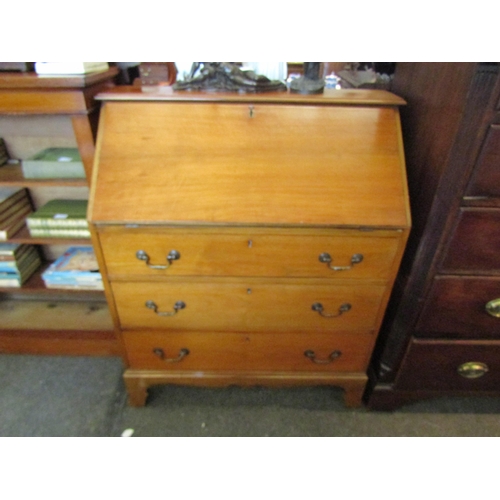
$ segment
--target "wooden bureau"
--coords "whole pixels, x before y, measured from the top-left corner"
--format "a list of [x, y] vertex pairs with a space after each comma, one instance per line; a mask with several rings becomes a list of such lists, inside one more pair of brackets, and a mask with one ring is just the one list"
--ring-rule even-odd
[[414, 225], [401, 270], [372, 362], [367, 400], [371, 409], [390, 410], [413, 400], [438, 396], [500, 394], [500, 262], [498, 250], [500, 243], [500, 65], [496, 63], [398, 63], [392, 89], [409, 102], [402, 115]]
[[398, 108], [405, 101], [385, 91], [330, 91], [318, 97], [286, 94], [152, 93], [126, 87], [98, 96], [103, 101], [89, 209], [89, 216], [109, 299], [127, 368], [124, 375], [132, 405], [144, 405], [149, 385], [168, 383], [208, 385], [264, 385], [329, 384], [344, 387], [346, 404], [359, 405], [367, 380], [366, 369], [406, 243], [410, 224], [405, 169]]

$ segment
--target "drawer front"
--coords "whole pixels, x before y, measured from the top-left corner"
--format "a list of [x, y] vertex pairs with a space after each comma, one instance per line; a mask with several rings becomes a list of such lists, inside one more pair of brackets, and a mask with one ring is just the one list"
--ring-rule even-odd
[[500, 338], [500, 278], [441, 277], [435, 279], [418, 322], [416, 336], [420, 337], [477, 339]]
[[235, 370], [240, 371], [247, 370], [324, 371], [357, 372], [366, 370], [372, 344], [372, 335], [352, 336], [348, 334], [327, 335], [315, 334], [306, 337], [299, 334], [292, 334], [285, 336], [269, 334], [254, 334], [199, 332], [190, 333], [129, 331], [122, 333], [131, 369], [169, 370]]
[[[250, 231], [238, 234], [216, 234], [170, 230], [126, 229], [107, 228], [100, 231], [100, 237], [110, 280], [135, 278], [160, 279], [170, 276], [242, 276], [346, 278], [387, 280], [390, 275], [399, 242], [397, 232], [384, 232], [389, 236], [381, 237], [357, 231], [338, 231], [330, 236], [257, 234]], [[173, 251], [178, 253], [169, 261], [168, 256]], [[142, 251], [139, 259], [137, 251]]]
[[140, 328], [211, 331], [329, 332], [334, 331], [367, 332], [375, 329], [377, 317], [385, 289], [381, 286], [357, 286], [341, 285], [337, 286], [285, 284], [264, 284], [249, 281], [249, 284], [210, 282], [174, 283], [116, 282], [112, 285], [122, 329]]
[[461, 341], [452, 342], [440, 341], [418, 341], [414, 340], [411, 344], [403, 362], [396, 383], [399, 389], [478, 391], [500, 390], [500, 342], [476, 341], [467, 342]]
[[467, 189], [467, 196], [478, 197], [500, 197], [500, 125], [492, 125], [488, 132], [477, 163], [474, 174]]
[[454, 231], [445, 256], [441, 265], [442, 272], [450, 273], [454, 272], [500, 274], [500, 259], [499, 255], [500, 241], [500, 209], [461, 209], [458, 224]]

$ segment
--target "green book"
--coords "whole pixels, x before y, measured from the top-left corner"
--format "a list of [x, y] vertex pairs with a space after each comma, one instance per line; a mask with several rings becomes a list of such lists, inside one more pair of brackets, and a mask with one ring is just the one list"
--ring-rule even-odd
[[48, 148], [33, 156], [22, 161], [22, 169], [25, 178], [85, 178], [85, 172], [78, 148]]
[[52, 229], [57, 230], [84, 229], [88, 230], [88, 224], [86, 217], [88, 201], [84, 200], [55, 199], [50, 201], [26, 218], [26, 222], [29, 230], [36, 229]]
[[90, 238], [90, 231], [87, 229], [73, 229], [67, 228], [69, 229], [30, 228], [29, 230], [31, 237], [56, 238]]

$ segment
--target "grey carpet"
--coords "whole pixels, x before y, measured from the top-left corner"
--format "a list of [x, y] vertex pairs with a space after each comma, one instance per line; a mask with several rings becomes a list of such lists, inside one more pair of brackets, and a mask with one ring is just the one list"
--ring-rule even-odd
[[0, 436], [72, 436], [91, 437], [120, 436], [125, 429], [133, 429], [133, 436], [143, 437], [162, 436], [259, 436], [344, 437], [355, 436], [475, 436], [500, 437], [500, 398], [442, 398], [409, 404], [391, 413], [344, 408], [341, 389], [326, 387], [273, 389], [259, 387], [245, 388], [210, 388], [163, 386], [151, 388], [147, 405], [142, 408], [130, 408], [126, 402], [126, 394], [121, 376], [123, 367], [119, 358], [0, 355]]
[[0, 436], [109, 436], [113, 431], [112, 427], [123, 396], [121, 380], [122, 364], [118, 358], [104, 358], [1, 355], [0, 360]]

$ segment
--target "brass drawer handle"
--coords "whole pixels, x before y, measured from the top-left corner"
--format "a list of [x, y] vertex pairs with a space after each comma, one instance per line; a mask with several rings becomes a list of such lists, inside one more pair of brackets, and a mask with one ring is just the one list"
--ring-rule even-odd
[[163, 349], [159, 348], [153, 348], [153, 353], [162, 360], [168, 363], [180, 362], [185, 357], [190, 353], [189, 349], [185, 348], [180, 349], [179, 354], [176, 358], [166, 358]]
[[490, 301], [486, 304], [485, 309], [488, 314], [494, 317], [500, 318], [500, 298], [498, 298]]
[[142, 261], [144, 261], [147, 266], [152, 269], [158, 269], [160, 270], [169, 268], [173, 261], [180, 259], [180, 253], [176, 250], [171, 250], [167, 256], [166, 260], [168, 261], [168, 265], [153, 265], [149, 263], [150, 259], [149, 255], [143, 250], [136, 251], [136, 258]]
[[352, 308], [351, 304], [347, 303], [342, 304], [339, 308], [338, 313], [334, 314], [325, 313], [323, 305], [320, 303], [314, 303], [312, 306], [312, 310], [318, 312], [321, 316], [329, 318], [334, 318], [339, 316], [346, 312], [347, 312]]
[[332, 362], [336, 359], [342, 355], [341, 351], [337, 350], [336, 350], [331, 353], [330, 354], [327, 359], [317, 359], [314, 351], [310, 350], [306, 350], [303, 354], [313, 362], [317, 364], [328, 364]]
[[351, 266], [334, 266], [330, 265], [332, 258], [330, 254], [325, 252], [319, 255], [319, 261], [323, 263], [327, 263], [329, 268], [335, 271], [343, 271], [352, 269], [354, 265], [362, 262], [364, 258], [362, 254], [353, 254], [351, 258]]
[[160, 312], [158, 311], [158, 307], [154, 301], [150, 300], [148, 300], [145, 304], [146, 307], [153, 310], [157, 315], [162, 316], [172, 316], [176, 314], [180, 309], [184, 309], [187, 305], [182, 301], [177, 301], [174, 305], [174, 310], [171, 312]]
[[484, 376], [489, 370], [488, 366], [484, 363], [480, 362], [466, 362], [459, 366], [457, 370], [459, 374], [465, 378], [472, 379], [478, 378]]

